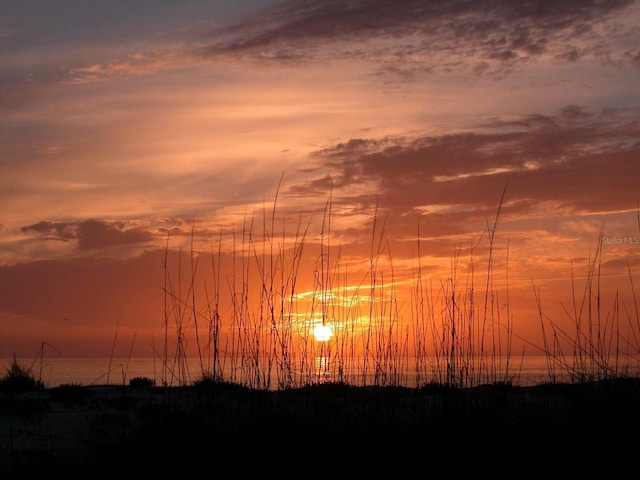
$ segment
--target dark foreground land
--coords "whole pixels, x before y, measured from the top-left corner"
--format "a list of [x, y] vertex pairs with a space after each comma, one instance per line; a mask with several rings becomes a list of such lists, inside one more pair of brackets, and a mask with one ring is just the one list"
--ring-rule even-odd
[[519, 387], [491, 385], [462, 389], [434, 386], [417, 389], [389, 387], [358, 387], [330, 384], [280, 391], [258, 391], [227, 384], [205, 384], [186, 387], [82, 386], [70, 385], [29, 392], [0, 394], [0, 479], [54, 478], [196, 478], [205, 475], [214, 478], [247, 478], [266, 477], [306, 479], [319, 478], [466, 478], [484, 476], [496, 478], [558, 478], [563, 475], [611, 478], [637, 476], [640, 453], [640, 379], [620, 379], [590, 383]]

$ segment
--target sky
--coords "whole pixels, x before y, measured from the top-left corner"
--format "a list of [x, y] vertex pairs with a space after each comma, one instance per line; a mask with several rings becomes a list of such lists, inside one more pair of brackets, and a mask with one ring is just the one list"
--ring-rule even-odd
[[[410, 326], [417, 276], [425, 279], [439, 298], [455, 283], [457, 292], [478, 291], [478, 306], [487, 298], [480, 293], [490, 278], [501, 330], [510, 325], [529, 352], [539, 352], [541, 318], [567, 330], [575, 329], [591, 278], [597, 280], [598, 315], [627, 339], [634, 337], [638, 323], [633, 281], [640, 283], [640, 2], [627, 0], [546, 2], [410, 0], [278, 1], [96, 1], [4, 2], [0, 10], [0, 357], [31, 357], [45, 345], [65, 356], [153, 355], [165, 334], [167, 295], [188, 305], [190, 271], [197, 274], [198, 303], [217, 287], [223, 303], [243, 288], [250, 267], [259, 279], [299, 276], [298, 294], [312, 291], [314, 280], [327, 287], [330, 277], [350, 291], [358, 285], [368, 293], [372, 284], [397, 286], [398, 323]], [[220, 310], [224, 322], [232, 313], [228, 305]], [[233, 258], [253, 263], [244, 271]], [[299, 274], [289, 268], [300, 261]]]

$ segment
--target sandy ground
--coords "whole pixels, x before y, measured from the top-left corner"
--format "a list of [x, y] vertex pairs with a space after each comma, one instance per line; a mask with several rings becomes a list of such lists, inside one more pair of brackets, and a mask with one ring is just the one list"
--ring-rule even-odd
[[177, 475], [180, 479], [207, 473], [246, 479], [275, 470], [280, 478], [336, 478], [371, 475], [435, 476], [439, 478], [468, 478], [470, 471], [491, 470], [494, 478], [528, 474], [533, 476], [604, 472], [610, 477], [613, 472], [636, 466], [636, 440], [640, 425], [640, 381], [629, 381], [608, 385], [562, 385], [516, 388], [489, 386], [460, 390], [439, 388], [421, 389], [348, 387], [339, 385], [327, 385], [280, 392], [253, 391], [234, 386], [219, 386], [205, 390], [193, 388], [144, 388], [105, 386], [79, 387], [0, 395], [0, 478], [84, 478], [97, 468], [105, 474], [126, 478], [135, 475]]

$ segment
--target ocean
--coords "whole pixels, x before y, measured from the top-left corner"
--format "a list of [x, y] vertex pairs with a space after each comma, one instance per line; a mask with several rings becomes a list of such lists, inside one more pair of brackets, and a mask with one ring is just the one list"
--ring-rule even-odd
[[[31, 374], [48, 388], [67, 384], [86, 385], [127, 385], [132, 378], [143, 377], [153, 380], [158, 385], [178, 386], [188, 384], [202, 377], [203, 368], [197, 358], [188, 358], [178, 366], [164, 369], [160, 358], [70, 358], [53, 356], [48, 358], [17, 358], [19, 366], [30, 369]], [[529, 386], [553, 381], [558, 382], [571, 381], [570, 368], [561, 366], [556, 362], [550, 364], [546, 356], [528, 356], [523, 358], [512, 358], [508, 370], [501, 366], [489, 378], [495, 380], [510, 380], [514, 385]], [[367, 367], [369, 373], [363, 377], [362, 363], [349, 374], [343, 368], [341, 377], [348, 383], [356, 385], [390, 384], [412, 387], [422, 386], [432, 380], [442, 380], [443, 376], [437, 377], [433, 366], [437, 362], [432, 360], [427, 368], [422, 361], [423, 369], [421, 376], [416, 374], [415, 358], [405, 359], [404, 366], [392, 365], [378, 371], [377, 381], [373, 366]], [[264, 387], [267, 371], [271, 377], [267, 388], [277, 388], [283, 371], [278, 372], [275, 363], [269, 369], [263, 365], [250, 367], [247, 362], [235, 366], [237, 374], [232, 378], [231, 369], [225, 366], [223, 378], [247, 385]], [[305, 371], [304, 376], [293, 373], [292, 378], [295, 386], [317, 382], [337, 380], [336, 369], [332, 369], [325, 357], [318, 357]], [[2, 358], [0, 362], [0, 375], [4, 375], [11, 365], [13, 358]], [[631, 368], [624, 369], [616, 367], [617, 371], [637, 375], [640, 370], [636, 364]], [[599, 368], [591, 370], [583, 366], [580, 372], [600, 372]], [[572, 360], [565, 365], [575, 365]]]

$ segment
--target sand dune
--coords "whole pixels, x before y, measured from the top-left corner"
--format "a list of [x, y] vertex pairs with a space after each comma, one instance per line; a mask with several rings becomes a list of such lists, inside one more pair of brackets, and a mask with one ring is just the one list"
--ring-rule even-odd
[[608, 476], [629, 466], [635, 457], [635, 438], [640, 424], [640, 381], [632, 379], [607, 382], [516, 387], [495, 385], [456, 390], [439, 386], [416, 389], [389, 387], [354, 387], [330, 384], [280, 391], [258, 391], [227, 384], [188, 387], [66, 386], [36, 391], [1, 395], [0, 436], [1, 478], [29, 478], [32, 474], [84, 479], [98, 471], [121, 478], [137, 474], [188, 477], [205, 474], [244, 478], [271, 473], [281, 478], [337, 478], [387, 474], [456, 479], [486, 469], [498, 477], [518, 474], [541, 475], [592, 473], [605, 468]]

